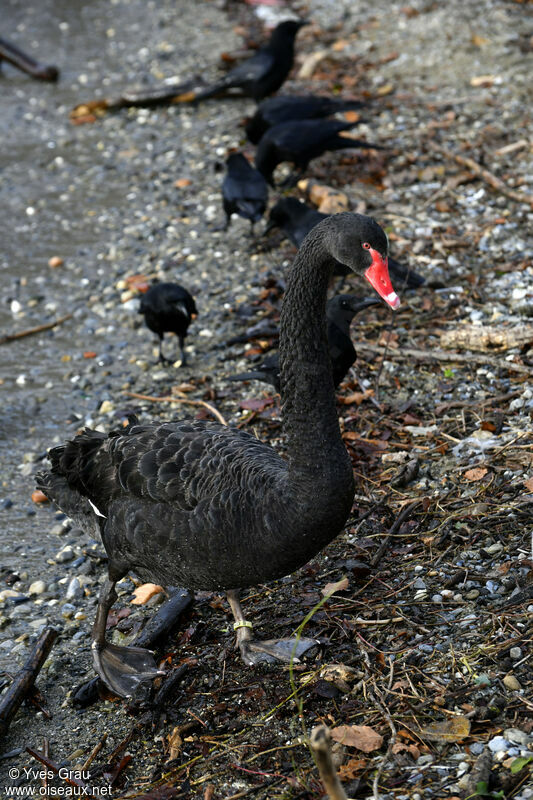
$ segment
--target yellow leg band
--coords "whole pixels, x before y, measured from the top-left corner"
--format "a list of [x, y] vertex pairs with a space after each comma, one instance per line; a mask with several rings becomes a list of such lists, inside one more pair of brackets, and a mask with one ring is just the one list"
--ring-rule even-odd
[[235, 622], [233, 626], [233, 628], [236, 632], [239, 628], [248, 628], [252, 629], [253, 628], [253, 624], [249, 621], [243, 620], [244, 621]]

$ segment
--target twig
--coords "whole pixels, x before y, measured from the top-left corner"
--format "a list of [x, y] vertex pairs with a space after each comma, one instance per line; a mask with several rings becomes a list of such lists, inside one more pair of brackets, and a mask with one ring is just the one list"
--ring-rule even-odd
[[84, 763], [81, 768], [82, 772], [87, 770], [106, 742], [108, 734], [105, 731], [100, 740], [93, 749]]
[[53, 628], [46, 628], [39, 637], [22, 669], [16, 674], [9, 689], [5, 693], [0, 703], [0, 737], [5, 735], [14, 716], [20, 705], [31, 689], [58, 635], [58, 631]]
[[[89, 791], [89, 789], [83, 781], [75, 777], [76, 771], [63, 768], [61, 770], [60, 778], [68, 785], [84, 790], [82, 796], [90, 798], [95, 797]], [[60, 766], [48, 758], [46, 755], [27, 746], [26, 752], [45, 766], [57, 774], [60, 772]]]
[[0, 344], [4, 344], [54, 328], [60, 325], [64, 322], [72, 318], [73, 314], [70, 313], [53, 321], [28, 329], [12, 334], [7, 334], [1, 337], [0, 338]]
[[[492, 356], [484, 356], [479, 354], [469, 353], [465, 354], [451, 353], [439, 349], [425, 350], [402, 348], [397, 351], [389, 351], [386, 356], [390, 359], [395, 359], [402, 360], [412, 358], [423, 361], [428, 361], [435, 360], [439, 361], [475, 364], [488, 364], [494, 369], [504, 369], [529, 375], [533, 375], [533, 369], [513, 362], [503, 361], [496, 359]], [[358, 352], [372, 354], [385, 355], [386, 351], [381, 347], [364, 343], [357, 343]]]
[[428, 148], [434, 152], [438, 153], [446, 159], [455, 161], [460, 165], [470, 170], [496, 191], [520, 203], [526, 203], [533, 207], [533, 196], [524, 193], [513, 189], [507, 186], [504, 182], [471, 158], [457, 154], [433, 142], [427, 141]]
[[381, 762], [375, 774], [373, 782], [373, 796], [374, 800], [380, 800], [379, 789], [379, 781], [384, 770], [385, 766], [391, 755], [394, 745], [396, 741], [397, 733], [394, 723], [389, 713], [382, 702], [378, 701], [373, 691], [369, 689], [368, 692], [370, 698], [386, 719], [389, 725], [391, 732], [391, 736], [386, 753]]
[[392, 526], [387, 533], [383, 541], [370, 562], [371, 566], [374, 567], [378, 564], [392, 537], [397, 531], [401, 525], [411, 514], [421, 501], [417, 500], [404, 507], [400, 513]]
[[220, 412], [215, 407], [203, 400], [194, 400], [186, 398], [179, 398], [171, 396], [164, 396], [160, 397], [152, 396], [126, 391], [123, 393], [134, 398], [151, 402], [171, 402], [183, 404], [187, 404], [193, 406], [201, 406], [207, 409], [222, 425], [227, 426], [227, 422]]
[[322, 782], [330, 800], [348, 800], [347, 796], [339, 779], [331, 757], [331, 738], [329, 730], [325, 725], [321, 725], [314, 728], [311, 733], [309, 739], [309, 744], [319, 771]]

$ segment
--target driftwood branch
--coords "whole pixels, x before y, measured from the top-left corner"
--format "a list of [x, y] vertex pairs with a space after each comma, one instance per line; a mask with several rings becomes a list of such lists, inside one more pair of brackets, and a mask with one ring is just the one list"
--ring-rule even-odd
[[[421, 361], [429, 361], [434, 360], [438, 361], [474, 364], [488, 364], [494, 369], [502, 369], [532, 375], [533, 369], [523, 365], [507, 361], [502, 361], [492, 356], [473, 354], [461, 354], [443, 351], [439, 349], [423, 350], [402, 348], [396, 351], [390, 349], [387, 353], [387, 358], [391, 360], [400, 360], [413, 359]], [[385, 348], [364, 343], [357, 343], [358, 354], [385, 355]]]
[[347, 796], [338, 777], [331, 755], [331, 739], [329, 730], [325, 725], [320, 725], [313, 729], [309, 738], [309, 743], [319, 771], [322, 782], [330, 800], [348, 800]]
[[151, 107], [164, 104], [170, 104], [182, 101], [184, 94], [188, 95], [195, 84], [192, 80], [184, 83], [175, 83], [157, 87], [123, 91], [119, 96], [112, 98], [101, 98], [88, 101], [78, 105], [71, 110], [70, 115], [71, 121], [94, 121], [97, 117], [108, 111], [118, 110], [127, 107]]
[[194, 406], [200, 406], [206, 408], [222, 425], [227, 426], [227, 422], [221, 413], [213, 406], [207, 402], [202, 400], [196, 400], [171, 396], [164, 396], [160, 397], [147, 395], [126, 391], [126, 395], [134, 398], [151, 402], [171, 402], [184, 404]]
[[16, 46], [12, 43], [0, 37], [0, 61], [5, 60], [15, 67], [36, 79], [47, 81], [56, 81], [59, 76], [59, 69], [53, 65], [46, 65], [39, 62]]
[[32, 688], [39, 672], [47, 657], [58, 635], [58, 631], [53, 628], [46, 628], [39, 637], [22, 669], [16, 674], [9, 689], [5, 693], [0, 702], [0, 737], [6, 733], [12, 720], [21, 704]]
[[458, 348], [464, 350], [489, 351], [497, 349], [501, 351], [517, 347], [524, 347], [533, 342], [533, 325], [523, 325], [510, 327], [494, 326], [462, 325], [453, 329], [443, 332], [440, 337], [440, 345], [444, 348]]
[[12, 334], [7, 334], [1, 337], [0, 338], [0, 344], [4, 344], [7, 343], [48, 330], [52, 329], [60, 325], [64, 322], [72, 318], [73, 315], [70, 313], [49, 323], [45, 323], [41, 325]]
[[528, 204], [533, 208], [533, 196], [527, 194], [511, 188], [504, 182], [488, 170], [469, 157], [460, 155], [432, 142], [427, 142], [429, 149], [439, 154], [448, 160], [455, 162], [471, 171], [493, 189], [502, 194], [517, 202]]

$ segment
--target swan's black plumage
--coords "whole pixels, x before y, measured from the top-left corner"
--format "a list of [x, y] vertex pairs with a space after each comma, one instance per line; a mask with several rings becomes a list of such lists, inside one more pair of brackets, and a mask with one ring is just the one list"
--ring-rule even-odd
[[[118, 694], [130, 694], [134, 683], [158, 674], [146, 651], [112, 646], [105, 641], [105, 620], [115, 596], [113, 583], [132, 569], [146, 580], [203, 589], [236, 589], [279, 578], [302, 566], [341, 531], [353, 503], [354, 483], [351, 462], [340, 434], [325, 326], [326, 291], [334, 258], [370, 276], [379, 293], [394, 307], [399, 303], [386, 274], [387, 237], [371, 218], [353, 214], [342, 214], [326, 219], [305, 238], [291, 270], [280, 319], [280, 355], [283, 426], [287, 441], [287, 460], [247, 432], [199, 420], [136, 425], [106, 435], [89, 430], [50, 452], [51, 470], [38, 476], [39, 488], [65, 512], [92, 530], [98, 526], [109, 558], [109, 581], [104, 585], [93, 630], [93, 655], [98, 672]], [[251, 649], [277, 654], [277, 646], [250, 641], [250, 630], [241, 626], [240, 608], [232, 591], [227, 593], [239, 627], [237, 634], [244, 658], [252, 664]]]

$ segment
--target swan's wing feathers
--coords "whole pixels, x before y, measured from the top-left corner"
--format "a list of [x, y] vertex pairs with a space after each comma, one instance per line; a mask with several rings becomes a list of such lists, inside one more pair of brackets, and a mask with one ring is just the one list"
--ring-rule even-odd
[[285, 464], [271, 448], [247, 433], [214, 424], [200, 422], [165, 424], [137, 434], [134, 429], [126, 436], [109, 443], [111, 457], [116, 469], [121, 491], [114, 496], [118, 499], [125, 493], [146, 501], [171, 504], [174, 509], [188, 511], [195, 509], [202, 500], [207, 499], [210, 504], [224, 492], [230, 505], [243, 503], [243, 493], [257, 488], [265, 469], [282, 470]]

